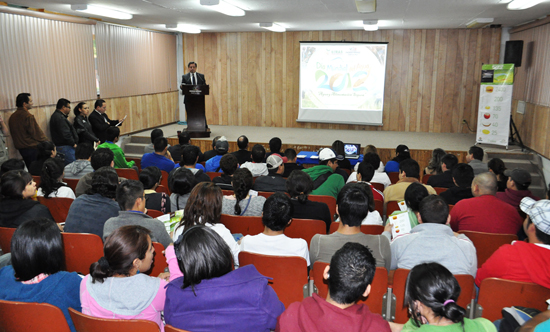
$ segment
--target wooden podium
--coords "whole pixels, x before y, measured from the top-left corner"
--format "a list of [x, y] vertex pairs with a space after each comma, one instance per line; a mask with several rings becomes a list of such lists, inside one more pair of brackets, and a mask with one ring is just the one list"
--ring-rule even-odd
[[210, 129], [207, 128], [205, 114], [205, 95], [209, 95], [209, 85], [186, 85], [182, 84], [181, 87], [182, 93], [185, 97], [185, 103], [187, 118], [187, 130], [192, 138], [206, 137], [210, 137]]

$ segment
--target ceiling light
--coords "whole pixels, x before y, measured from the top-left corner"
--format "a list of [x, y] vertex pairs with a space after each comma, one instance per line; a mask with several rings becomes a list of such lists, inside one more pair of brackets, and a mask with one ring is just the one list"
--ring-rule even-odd
[[123, 12], [93, 5], [79, 4], [74, 4], [70, 6], [72, 10], [90, 14], [94, 15], [108, 17], [123, 20], [128, 20], [133, 18], [133, 15], [128, 13]]
[[466, 22], [466, 27], [472, 29], [478, 28], [482, 28], [492, 23], [493, 23], [494, 19], [492, 18], [477, 18], [473, 20], [467, 23]]
[[356, 0], [355, 2], [357, 9], [358, 13], [371, 13], [376, 11], [376, 0]]
[[364, 30], [369, 31], [377, 31], [378, 29], [378, 20], [364, 20], [363, 23]]
[[185, 33], [196, 34], [201, 33], [201, 30], [195, 26], [184, 24], [165, 24], [166, 28], [169, 29]]
[[523, 10], [534, 6], [540, 3], [546, 1], [544, 0], [514, 0], [508, 4], [507, 7], [508, 10]]
[[220, 0], [200, 0], [200, 4], [206, 6], [207, 6], [211, 9], [219, 12], [226, 15], [231, 16], [243, 16], [245, 15], [245, 11], [237, 7], [227, 3]]
[[274, 23], [268, 22], [264, 23], [259, 23], [259, 26], [265, 29], [275, 32], [285, 32], [286, 30], [284, 27]]

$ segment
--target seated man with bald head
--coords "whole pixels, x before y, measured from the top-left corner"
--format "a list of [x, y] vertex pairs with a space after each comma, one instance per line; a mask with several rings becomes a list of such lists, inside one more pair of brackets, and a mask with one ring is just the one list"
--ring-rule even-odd
[[451, 211], [451, 226], [454, 231], [458, 231], [465, 230], [491, 233], [510, 234], [516, 234], [522, 226], [522, 220], [518, 211], [510, 205], [498, 199], [495, 195], [497, 191], [497, 180], [494, 174], [488, 172], [477, 175], [472, 182], [472, 190], [473, 198], [465, 199], [458, 202]]

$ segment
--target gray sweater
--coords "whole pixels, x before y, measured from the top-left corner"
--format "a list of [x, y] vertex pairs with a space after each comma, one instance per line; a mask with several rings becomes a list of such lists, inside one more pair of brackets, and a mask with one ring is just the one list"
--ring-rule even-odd
[[142, 226], [151, 231], [151, 240], [154, 242], [160, 242], [166, 249], [172, 241], [166, 230], [164, 223], [143, 213], [128, 211], [120, 211], [118, 217], [112, 217], [105, 222], [103, 233], [104, 240], [113, 232], [120, 227], [130, 225], [137, 225]]
[[[249, 205], [248, 203], [249, 199], [248, 198], [242, 199], [239, 203], [241, 210], [243, 216], [261, 216], [263, 211], [263, 206], [266, 200], [266, 198], [262, 196], [251, 196]], [[235, 215], [235, 208], [236, 200], [224, 196], [222, 204], [222, 214]]]

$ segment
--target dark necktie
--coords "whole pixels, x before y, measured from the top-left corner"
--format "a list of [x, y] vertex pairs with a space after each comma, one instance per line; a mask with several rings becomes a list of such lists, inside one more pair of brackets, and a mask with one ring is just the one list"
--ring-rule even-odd
[[194, 72], [191, 77], [191, 81], [192, 85], [195, 85], [195, 81]]

